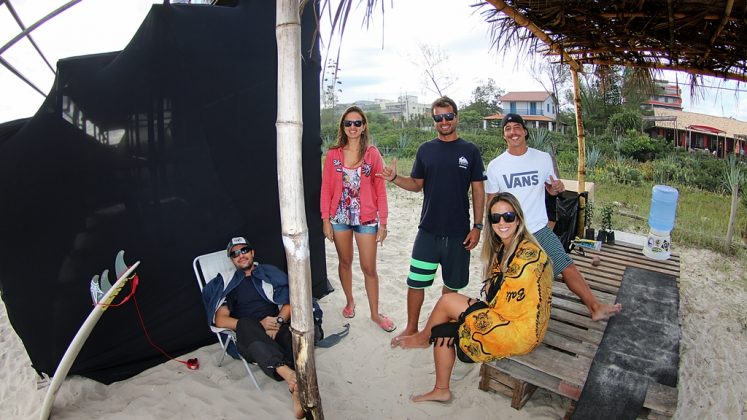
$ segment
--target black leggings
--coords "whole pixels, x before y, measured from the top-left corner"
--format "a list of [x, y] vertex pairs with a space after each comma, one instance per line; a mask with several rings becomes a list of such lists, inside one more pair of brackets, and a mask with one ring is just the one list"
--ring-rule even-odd
[[283, 379], [277, 374], [276, 368], [283, 365], [289, 366], [291, 369], [295, 369], [291, 333], [287, 323], [282, 325], [276, 335], [274, 340], [267, 334], [259, 321], [251, 318], [240, 318], [237, 323], [236, 333], [237, 337], [237, 348], [240, 354], [249, 362], [255, 362], [266, 375], [279, 381]]

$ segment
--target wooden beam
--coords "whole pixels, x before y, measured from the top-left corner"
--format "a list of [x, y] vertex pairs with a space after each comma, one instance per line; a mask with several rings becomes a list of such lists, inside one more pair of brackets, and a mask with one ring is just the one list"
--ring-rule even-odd
[[668, 18], [669, 40], [669, 54], [670, 54], [669, 58], [670, 62], [675, 62], [677, 61], [673, 56], [672, 58], [672, 53], [675, 51], [674, 44], [676, 38], [675, 36], [675, 32], [673, 4], [673, 0], [667, 0]]
[[710, 48], [706, 52], [698, 61], [698, 65], [702, 65], [707, 59], [714, 45], [716, 40], [721, 33], [723, 29], [727, 23], [733, 7], [733, 0], [727, 0], [723, 17], [720, 22], [718, 26], [711, 37], [709, 41]]
[[487, 2], [494, 6], [499, 11], [505, 14], [514, 20], [519, 25], [526, 28], [540, 40], [546, 44], [552, 51], [560, 55], [570, 66], [572, 70], [579, 71], [583, 71], [583, 67], [560, 46], [553, 41], [550, 37], [535, 24], [529, 20], [515, 9], [501, 0], [487, 0]]
[[637, 62], [617, 61], [592, 58], [578, 60], [584, 64], [606, 65], [610, 66], [615, 65], [656, 69], [672, 70], [681, 71], [689, 74], [710, 76], [747, 82], [747, 72], [741, 74], [732, 72], [714, 70], [698, 68], [681, 64], [666, 64], [659, 62]]
[[[647, 12], [624, 12], [620, 13], [601, 13], [592, 16], [597, 16], [608, 19], [629, 18], [660, 18], [660, 15], [653, 15]], [[707, 14], [697, 17], [706, 20], [721, 20], [724, 16], [716, 14]], [[678, 12], [670, 15], [675, 19], [693, 18], [693, 14]], [[574, 16], [574, 20], [588, 20], [589, 16], [584, 15]], [[741, 19], [735, 18], [729, 18], [730, 21], [738, 21]]]

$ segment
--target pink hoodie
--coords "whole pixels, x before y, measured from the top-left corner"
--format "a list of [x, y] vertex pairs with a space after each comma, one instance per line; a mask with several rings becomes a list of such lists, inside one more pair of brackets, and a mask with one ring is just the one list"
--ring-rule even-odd
[[[375, 175], [383, 170], [383, 159], [376, 146], [369, 146], [366, 150], [361, 168], [360, 198], [361, 210], [361, 220], [375, 220], [377, 215], [381, 225], [387, 225], [388, 209], [385, 180]], [[339, 204], [342, 193], [342, 176], [343, 156], [341, 148], [334, 148], [329, 150], [324, 162], [320, 200], [321, 219], [329, 219], [330, 215], [334, 215]]]

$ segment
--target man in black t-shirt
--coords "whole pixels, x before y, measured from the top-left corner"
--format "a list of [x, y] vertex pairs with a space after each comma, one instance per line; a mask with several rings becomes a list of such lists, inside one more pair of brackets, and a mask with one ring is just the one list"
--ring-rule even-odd
[[[479, 149], [472, 143], [460, 138], [457, 133], [458, 120], [458, 110], [453, 100], [447, 97], [441, 97], [432, 104], [431, 111], [438, 137], [421, 145], [418, 149], [410, 177], [396, 174], [396, 158], [377, 175], [408, 191], [418, 192], [423, 191], [424, 197], [419, 228], [413, 247], [410, 269], [407, 281], [408, 288], [407, 301], [407, 324], [404, 330], [390, 342], [393, 347], [399, 345], [401, 337], [417, 333], [420, 312], [424, 299], [424, 289], [432, 285], [439, 263], [442, 269], [443, 281], [442, 294], [453, 292], [463, 289], [468, 284], [470, 251], [477, 246], [480, 238], [485, 202], [484, 186], [485, 172]], [[468, 194], [471, 186], [473, 222], [470, 226], [470, 208]]]

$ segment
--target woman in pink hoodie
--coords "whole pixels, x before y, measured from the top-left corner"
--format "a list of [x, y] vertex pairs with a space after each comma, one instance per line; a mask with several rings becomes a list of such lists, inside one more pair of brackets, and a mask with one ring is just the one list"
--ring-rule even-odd
[[376, 265], [377, 242], [382, 244], [387, 234], [387, 220], [388, 212], [385, 180], [374, 175], [382, 171], [383, 159], [377, 148], [370, 144], [367, 120], [362, 110], [353, 105], [344, 112], [339, 124], [336, 142], [330, 149], [326, 157], [323, 170], [320, 204], [324, 236], [334, 242], [338, 256], [338, 272], [346, 300], [346, 305], [341, 312], [345, 318], [355, 317], [355, 305], [352, 288], [353, 237], [357, 245], [372, 320], [388, 333], [397, 328], [393, 321], [379, 312], [379, 282]]

